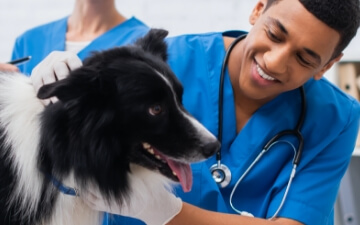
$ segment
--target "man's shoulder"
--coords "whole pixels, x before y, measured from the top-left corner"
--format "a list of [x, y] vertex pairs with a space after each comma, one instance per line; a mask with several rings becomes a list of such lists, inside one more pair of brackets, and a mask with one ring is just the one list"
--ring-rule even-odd
[[351, 116], [360, 117], [360, 105], [359, 101], [350, 95], [346, 93], [337, 86], [329, 81], [325, 78], [318, 80], [311, 80], [305, 84], [306, 99], [308, 104], [311, 111], [311, 107], [319, 109], [319, 112], [326, 113], [335, 113], [339, 115], [346, 116]]

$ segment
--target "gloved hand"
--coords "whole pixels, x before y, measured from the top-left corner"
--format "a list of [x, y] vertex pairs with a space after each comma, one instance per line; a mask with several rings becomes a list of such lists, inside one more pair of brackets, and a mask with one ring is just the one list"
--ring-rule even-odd
[[[69, 73], [71, 71], [82, 66], [82, 62], [76, 54], [71, 52], [53, 51], [42, 61], [33, 69], [31, 74], [31, 78], [34, 88], [37, 93], [41, 86], [60, 80], [66, 77]], [[48, 100], [42, 100], [43, 104], [46, 105], [57, 100], [56, 98], [52, 98]]]
[[[120, 205], [113, 201], [110, 202], [105, 199], [97, 192], [88, 191], [80, 194], [80, 198], [91, 208], [94, 210], [106, 212], [139, 219], [146, 223], [148, 225], [162, 225], [166, 224], [176, 216], [182, 209], [182, 200], [169, 191], [169, 189], [162, 185], [158, 185], [154, 182], [157, 187], [150, 187], [152, 184], [135, 177], [129, 182], [135, 184], [129, 186], [141, 187], [134, 190], [129, 190], [132, 191], [129, 199], [124, 199]], [[150, 175], [148, 178], [155, 180], [157, 178]]]

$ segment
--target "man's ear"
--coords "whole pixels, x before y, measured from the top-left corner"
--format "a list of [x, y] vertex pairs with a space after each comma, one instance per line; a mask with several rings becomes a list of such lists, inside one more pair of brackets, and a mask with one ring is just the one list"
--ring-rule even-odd
[[265, 7], [266, 9], [267, 0], [259, 0], [252, 11], [252, 12], [249, 18], [249, 21], [251, 25], [254, 25], [257, 20], [264, 11]]
[[342, 58], [343, 54], [342, 52], [339, 56], [333, 59], [326, 64], [318, 73], [314, 75], [314, 79], [317, 80], [321, 79], [325, 73], [327, 71], [337, 62]]

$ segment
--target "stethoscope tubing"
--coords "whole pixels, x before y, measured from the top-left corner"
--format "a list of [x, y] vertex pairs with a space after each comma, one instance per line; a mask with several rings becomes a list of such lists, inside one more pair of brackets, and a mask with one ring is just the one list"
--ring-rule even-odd
[[[280, 132], [271, 138], [264, 146], [262, 150], [255, 159], [238, 180], [235, 185], [231, 192], [230, 199], [230, 204], [234, 211], [242, 214], [242, 212], [238, 210], [233, 206], [232, 201], [232, 197], [239, 184], [250, 171], [253, 167], [268, 150], [275, 144], [280, 142], [284, 142], [290, 145], [294, 151], [293, 166], [292, 172], [291, 172], [287, 187], [281, 203], [279, 207], [272, 218], [276, 217], [283, 205], [285, 200], [291, 184], [296, 172], [296, 169], [300, 161], [304, 142], [304, 139], [301, 133], [301, 129], [305, 119], [306, 113], [306, 102], [304, 86], [299, 87], [301, 98], [301, 112], [297, 123], [294, 129], [285, 130]], [[221, 144], [222, 142], [223, 118], [223, 102], [224, 82], [225, 72], [230, 54], [235, 45], [240, 41], [246, 37], [246, 33], [236, 38], [230, 45], [226, 52], [222, 65], [220, 77], [219, 88], [218, 123], [218, 139]], [[220, 148], [216, 154], [217, 163], [213, 165], [210, 169], [213, 176], [217, 184], [222, 188], [226, 187], [230, 183], [231, 179], [231, 172], [229, 168], [225, 165], [221, 163], [221, 150]], [[298, 140], [298, 147], [297, 150], [291, 142], [284, 140], [279, 139], [285, 136], [289, 136], [290, 135], [294, 135]], [[222, 177], [217, 176], [214, 174], [221, 174]]]

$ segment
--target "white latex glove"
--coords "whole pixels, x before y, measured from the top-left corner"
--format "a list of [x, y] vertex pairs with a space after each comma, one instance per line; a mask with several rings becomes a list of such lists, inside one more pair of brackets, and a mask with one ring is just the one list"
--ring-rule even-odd
[[[102, 198], [99, 192], [88, 191], [84, 193], [81, 193], [80, 197], [88, 206], [94, 210], [140, 219], [148, 225], [162, 225], [166, 224], [180, 212], [182, 208], [182, 201], [172, 193], [167, 188], [162, 185], [157, 185], [159, 182], [148, 183], [149, 181], [157, 179], [157, 178], [148, 173], [146, 179], [149, 178], [148, 182], [136, 177], [130, 177], [130, 182], [134, 185], [131, 187], [138, 187], [129, 194], [129, 198], [122, 200], [120, 205], [113, 201], [110, 202]], [[156, 184], [150, 188], [154, 183]]]
[[[41, 86], [63, 79], [68, 76], [69, 72], [82, 66], [82, 62], [78, 56], [75, 53], [62, 51], [53, 51], [42, 61], [33, 69], [31, 74], [31, 78], [34, 88], [37, 93]], [[46, 105], [57, 100], [56, 98], [52, 98], [48, 100], [42, 100], [43, 104]]]

